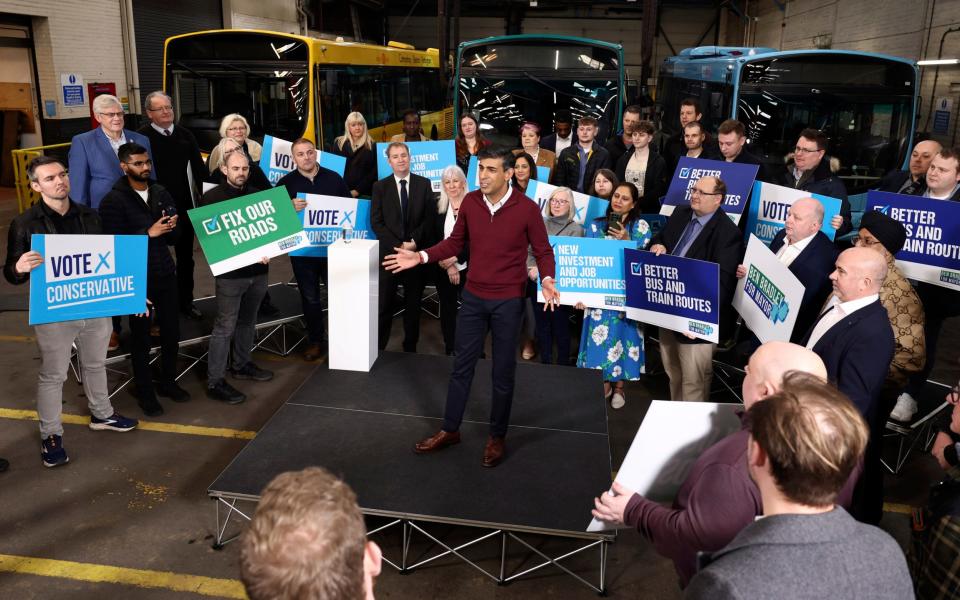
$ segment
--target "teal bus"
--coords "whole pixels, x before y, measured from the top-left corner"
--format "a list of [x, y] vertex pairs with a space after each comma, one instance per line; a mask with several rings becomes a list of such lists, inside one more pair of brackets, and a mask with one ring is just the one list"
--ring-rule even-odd
[[920, 75], [915, 64], [907, 59], [862, 52], [838, 50], [804, 50], [780, 51], [770, 48], [724, 47], [708, 46], [687, 49], [665, 60], [660, 69], [657, 85], [656, 104], [663, 132], [669, 136], [679, 131], [679, 102], [690, 97], [699, 100], [706, 129], [712, 133], [725, 118], [736, 118], [745, 124], [750, 151], [766, 163], [772, 173], [784, 169], [786, 156], [792, 152], [801, 130], [809, 126], [824, 131], [830, 141], [828, 154], [839, 160], [838, 176], [844, 181], [850, 194], [858, 194], [874, 187], [888, 170], [906, 168], [914, 133]]
[[461, 43], [457, 51], [454, 81], [455, 127], [459, 126], [460, 115], [472, 113], [479, 117], [480, 128], [484, 135], [496, 144], [511, 147], [519, 146], [518, 133], [520, 125], [529, 121], [539, 124], [544, 133], [552, 130], [554, 116], [558, 110], [569, 110], [575, 120], [586, 115], [597, 118], [600, 125], [600, 140], [619, 128], [625, 96], [624, 54], [622, 45], [591, 39], [557, 35], [524, 34], [490, 37]]

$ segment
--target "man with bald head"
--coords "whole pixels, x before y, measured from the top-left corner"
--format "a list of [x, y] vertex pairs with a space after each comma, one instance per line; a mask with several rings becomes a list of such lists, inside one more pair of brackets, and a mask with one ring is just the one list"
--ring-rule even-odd
[[927, 187], [925, 177], [933, 158], [942, 148], [941, 144], [934, 140], [928, 140], [917, 143], [912, 152], [908, 170], [892, 170], [884, 176], [877, 190], [912, 195], [921, 195], [925, 192]]
[[[746, 455], [749, 433], [745, 425], [742, 429], [728, 436], [707, 449], [692, 466], [670, 509], [614, 482], [613, 493], [605, 492], [595, 502], [594, 517], [609, 522], [637, 527], [641, 534], [652, 541], [658, 553], [673, 560], [682, 588], [696, 572], [697, 552], [718, 550], [727, 544], [762, 512], [760, 492], [748, 473]], [[745, 409], [780, 391], [783, 380], [802, 374], [825, 382], [827, 372], [822, 360], [813, 352], [798, 345], [784, 342], [768, 342], [758, 348], [750, 358], [742, 388]], [[836, 502], [847, 507], [851, 498], [854, 478], [850, 479]]]
[[[726, 338], [726, 324], [732, 324], [731, 302], [736, 282], [736, 271], [744, 251], [743, 238], [740, 231], [721, 207], [726, 194], [726, 185], [719, 177], [707, 176], [697, 180], [691, 191], [689, 206], [677, 206], [661, 230], [652, 238], [650, 250], [658, 255], [665, 253], [683, 257], [717, 263], [719, 268], [720, 339]], [[704, 401], [708, 399], [712, 373], [712, 357], [716, 344], [661, 328], [660, 333], [661, 358], [670, 381], [671, 400]]]
[[872, 524], [878, 523], [882, 515], [882, 469], [880, 458], [886, 415], [880, 406], [879, 397], [894, 354], [895, 342], [887, 311], [880, 302], [879, 295], [887, 270], [887, 263], [879, 253], [861, 246], [843, 251], [838, 257], [835, 270], [830, 276], [834, 291], [820, 316], [803, 341], [804, 345], [818, 354], [824, 361], [830, 378], [855, 404], [870, 427], [871, 436], [864, 459], [864, 473], [857, 488], [852, 512], [857, 519]]

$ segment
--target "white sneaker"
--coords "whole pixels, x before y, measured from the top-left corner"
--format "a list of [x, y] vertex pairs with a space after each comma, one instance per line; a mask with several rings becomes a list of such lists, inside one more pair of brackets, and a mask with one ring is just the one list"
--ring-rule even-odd
[[898, 397], [896, 405], [890, 414], [890, 418], [902, 422], [910, 422], [918, 410], [918, 405], [915, 399], [908, 393], [904, 392]]
[[625, 404], [625, 399], [624, 395], [620, 392], [614, 392], [612, 396], [611, 403], [611, 407], [614, 409], [618, 409], [622, 408]]

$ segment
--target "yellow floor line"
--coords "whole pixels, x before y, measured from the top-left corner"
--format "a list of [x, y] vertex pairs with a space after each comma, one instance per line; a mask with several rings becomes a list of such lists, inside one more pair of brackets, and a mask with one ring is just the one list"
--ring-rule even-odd
[[82, 581], [131, 585], [143, 588], [159, 588], [179, 592], [186, 592], [224, 598], [247, 599], [242, 583], [238, 580], [223, 579], [161, 571], [145, 570], [76, 562], [0, 554], [0, 571], [60, 578]]
[[0, 335], [0, 342], [20, 342], [27, 343], [36, 341], [34, 336], [1, 335]]
[[912, 515], [913, 507], [909, 505], [896, 503], [884, 503], [883, 507], [883, 511], [887, 512], [905, 514]]
[[[140, 420], [138, 429], [152, 431], [171, 433], [241, 439], [253, 439], [257, 432], [225, 428], [197, 426], [144, 421]], [[38, 420], [37, 411], [0, 408], [0, 418], [24, 420]], [[90, 420], [89, 416], [76, 415], [63, 413], [62, 418], [63, 423], [88, 426]]]

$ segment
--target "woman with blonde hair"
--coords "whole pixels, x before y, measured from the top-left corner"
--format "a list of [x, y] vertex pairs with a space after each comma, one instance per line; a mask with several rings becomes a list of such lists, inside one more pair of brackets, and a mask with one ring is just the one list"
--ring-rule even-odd
[[370, 196], [372, 192], [372, 186], [377, 176], [373, 141], [369, 134], [366, 120], [360, 112], [352, 112], [346, 116], [344, 134], [336, 138], [333, 145], [333, 152], [346, 158], [346, 164], [344, 174], [344, 179], [353, 197]]
[[[462, 255], [441, 260], [437, 264], [440, 270], [436, 278], [436, 286], [439, 299], [440, 318], [446, 353], [449, 357], [454, 355], [455, 345], [456, 320], [460, 296], [466, 282], [467, 272], [466, 248]], [[459, 214], [461, 204], [467, 191], [467, 182], [463, 171], [457, 165], [450, 165], [443, 170], [441, 178], [442, 183], [440, 195], [437, 205], [437, 215], [434, 227], [434, 239], [437, 243], [450, 236]]]
[[[235, 139], [231, 137], [224, 137], [212, 151], [208, 160], [211, 170], [206, 182], [221, 185], [227, 181], [220, 168], [225, 163], [227, 156], [234, 152], [244, 152], [244, 147]], [[273, 187], [268, 178], [257, 162], [255, 162], [247, 155], [249, 163], [248, 183], [254, 191], [262, 191]], [[212, 162], [215, 153], [217, 157], [216, 162]]]
[[[252, 164], [259, 162], [262, 152], [262, 146], [257, 142], [248, 138], [250, 131], [249, 123], [245, 117], [237, 112], [225, 116], [221, 121], [219, 132], [222, 138], [229, 138], [235, 140], [244, 150]], [[218, 170], [221, 164], [221, 157], [219, 145], [209, 155], [207, 163], [210, 172]]]

